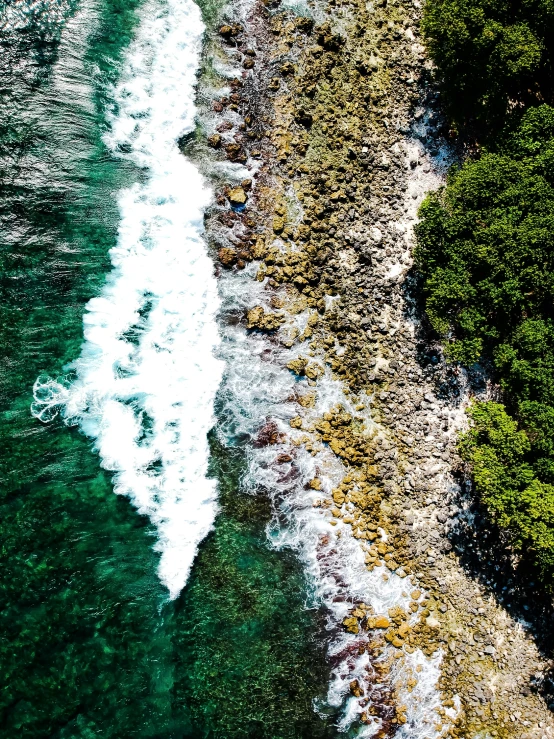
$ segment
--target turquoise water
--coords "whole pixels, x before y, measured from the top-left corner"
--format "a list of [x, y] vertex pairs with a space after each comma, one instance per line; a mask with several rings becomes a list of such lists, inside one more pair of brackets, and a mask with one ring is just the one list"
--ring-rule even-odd
[[142, 172], [125, 160], [113, 157], [103, 143], [106, 108], [128, 45], [139, 24], [141, 8], [138, 0], [106, 0], [90, 2], [5, 3], [1, 47], [9, 63], [0, 71], [1, 243], [0, 349], [2, 353], [1, 398], [2, 551], [0, 664], [2, 680], [0, 734], [9, 737], [334, 737], [332, 721], [317, 717], [312, 702], [325, 694], [328, 676], [319, 613], [305, 608], [306, 584], [294, 556], [268, 548], [264, 531], [271, 512], [266, 498], [240, 493], [241, 450], [223, 449], [212, 439], [211, 475], [219, 480], [221, 511], [214, 530], [202, 544], [187, 586], [178, 599], [170, 601], [157, 576], [156, 530], [125, 498], [114, 494], [112, 476], [102, 468], [90, 440], [58, 419], [44, 425], [31, 416], [32, 387], [38, 375], [58, 376], [62, 367], [80, 355], [85, 304], [101, 290], [110, 267], [108, 252], [116, 242], [119, 219], [116, 192], [142, 179]]

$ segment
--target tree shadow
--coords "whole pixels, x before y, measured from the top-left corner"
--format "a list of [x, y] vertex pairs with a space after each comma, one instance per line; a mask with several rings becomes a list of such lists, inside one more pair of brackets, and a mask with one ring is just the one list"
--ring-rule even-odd
[[[554, 659], [554, 602], [540, 578], [538, 568], [530, 552], [516, 553], [512, 547], [509, 534], [494, 523], [475, 492], [467, 468], [460, 462], [453, 474], [459, 493], [453, 503], [458, 510], [447, 535], [447, 540], [455, 553], [461, 566], [469, 577], [480, 584], [524, 630], [535, 643], [542, 657], [549, 661]], [[438, 336], [425, 315], [420, 278], [413, 267], [403, 285], [404, 299], [407, 308], [405, 317], [417, 322], [416, 341], [416, 360], [427, 378], [434, 384], [436, 396], [453, 408], [458, 408], [468, 394], [474, 397], [490, 397], [494, 375], [492, 365], [485, 362], [465, 370], [454, 364], [446, 361]], [[554, 665], [543, 672], [534, 674], [529, 684], [522, 684], [520, 691], [524, 696], [534, 692], [542, 696], [550, 710], [554, 710]], [[494, 400], [502, 400], [498, 392]]]

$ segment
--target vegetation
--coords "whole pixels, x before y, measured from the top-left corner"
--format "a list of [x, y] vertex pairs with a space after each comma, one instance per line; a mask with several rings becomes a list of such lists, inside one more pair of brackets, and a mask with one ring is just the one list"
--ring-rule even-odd
[[546, 577], [554, 572], [554, 114], [554, 108], [544, 105], [527, 110], [517, 127], [497, 137], [496, 149], [451, 171], [445, 188], [428, 196], [422, 206], [417, 233], [416, 263], [423, 279], [423, 292], [428, 318], [443, 341], [449, 359], [470, 365], [486, 357], [492, 364], [503, 392], [507, 407], [494, 403], [476, 404], [470, 412], [474, 427], [461, 441], [462, 455], [471, 465], [477, 491], [498, 523], [510, 529], [516, 546], [533, 552]]
[[516, 111], [523, 106], [543, 100], [549, 100], [552, 93], [552, 78], [554, 26], [554, 3], [550, 0], [427, 0], [423, 22], [423, 32], [432, 57], [436, 63], [445, 99], [445, 108], [458, 127], [473, 122], [488, 130], [502, 124], [508, 109]]
[[[512, 533], [514, 548], [533, 553], [545, 580], [549, 580], [554, 568], [554, 486], [541, 480], [533, 460], [536, 455], [531, 439], [532, 423], [526, 430], [518, 430], [518, 424], [506, 411], [503, 405], [492, 402], [474, 403], [469, 412], [473, 427], [460, 439], [460, 450], [464, 459], [471, 464], [475, 485], [488, 509], [500, 526], [505, 527]], [[554, 408], [544, 407], [540, 410], [550, 417], [550, 424], [554, 419]]]

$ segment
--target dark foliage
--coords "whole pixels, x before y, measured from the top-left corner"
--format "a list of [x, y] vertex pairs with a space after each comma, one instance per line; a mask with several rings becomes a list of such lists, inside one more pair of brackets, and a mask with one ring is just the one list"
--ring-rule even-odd
[[506, 400], [506, 407], [495, 403], [476, 404], [470, 413], [474, 427], [461, 441], [462, 456], [471, 464], [476, 488], [496, 520], [511, 530], [515, 546], [532, 552], [549, 579], [554, 563], [554, 348], [554, 109], [545, 105], [527, 110], [517, 128], [497, 139], [497, 149], [452, 171], [445, 188], [429, 195], [420, 209], [421, 221], [417, 228], [416, 262], [423, 279], [423, 290], [428, 318], [443, 340], [448, 358], [469, 366], [485, 356], [492, 362]]
[[552, 99], [552, 70], [554, 47], [554, 3], [550, 0], [427, 0], [423, 22], [423, 30], [430, 53], [437, 66], [438, 77], [443, 89], [445, 106], [452, 120], [460, 127], [471, 123], [488, 132], [504, 124], [507, 111], [516, 111], [524, 105]]

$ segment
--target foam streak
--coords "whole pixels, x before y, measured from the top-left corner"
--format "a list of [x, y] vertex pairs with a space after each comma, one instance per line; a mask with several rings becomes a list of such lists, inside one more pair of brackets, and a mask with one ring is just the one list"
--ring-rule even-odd
[[195, 126], [194, 92], [203, 26], [198, 7], [190, 0], [146, 3], [137, 37], [131, 44], [109, 117], [110, 129], [104, 140], [115, 155], [130, 159], [144, 171], [144, 181], [118, 194], [121, 218], [117, 244], [110, 253], [113, 268], [100, 295], [89, 302], [84, 319], [84, 342], [80, 356], [68, 369], [71, 380], [39, 378], [35, 384], [34, 415], [46, 422], [60, 411], [68, 424], [78, 423], [83, 432], [94, 439], [103, 467], [114, 472], [114, 491], [128, 495], [141, 513], [148, 515], [157, 528], [161, 555], [159, 574], [174, 598], [184, 586], [198, 546], [212, 526], [217, 509], [215, 482], [205, 479], [209, 454], [207, 434], [214, 423], [213, 402], [221, 377], [222, 363], [213, 356], [219, 341], [216, 320], [219, 305], [216, 282], [203, 239], [203, 213], [211, 197], [197, 169], [179, 153], [176, 141]]
[[[360, 541], [354, 537], [351, 526], [340, 522], [333, 527], [329, 508], [314, 507], [314, 502], [323, 497], [331, 500], [331, 492], [347, 475], [346, 467], [330, 448], [321, 446], [311, 454], [300, 439], [309, 437], [318, 447], [315, 435], [305, 429], [339, 403], [351, 414], [359, 416], [338, 380], [332, 378], [328, 370], [318, 379], [315, 407], [301, 409], [294, 399], [312, 390], [306, 378], [300, 379], [286, 368], [290, 360], [308, 352], [309, 345], [297, 345], [288, 349], [256, 332], [250, 332], [230, 321], [225, 328], [222, 348], [227, 368], [221, 391], [222, 421], [219, 430], [224, 444], [245, 444], [249, 468], [242, 481], [246, 489], [267, 491], [275, 504], [275, 517], [267, 531], [273, 546], [295, 550], [304, 565], [310, 587], [312, 605], [323, 606], [327, 615], [328, 653], [332, 673], [326, 703], [339, 710], [338, 732], [367, 738], [379, 735], [386, 728], [380, 718], [370, 716], [368, 724], [359, 724], [359, 718], [367, 706], [402, 703], [406, 705], [406, 723], [394, 728], [395, 736], [412, 739], [436, 738], [440, 735], [434, 727], [440, 702], [440, 694], [436, 687], [439, 676], [440, 653], [429, 659], [417, 650], [392, 669], [384, 683], [374, 673], [374, 667], [366, 651], [362, 655], [358, 647], [367, 643], [367, 636], [346, 633], [341, 623], [356, 603], [370, 604], [376, 614], [383, 615], [393, 606], [409, 607], [405, 580], [392, 571], [385, 580], [378, 568], [370, 573], [365, 564], [365, 553]], [[225, 272], [220, 285], [225, 308], [230, 315], [254, 305], [270, 308], [271, 291], [254, 279], [258, 265], [254, 263], [241, 272]], [[368, 690], [360, 699], [352, 696], [349, 685], [355, 679]], [[291, 429], [290, 422], [301, 410], [305, 421], [303, 430]], [[405, 689], [406, 680], [417, 672], [417, 687], [410, 692]], [[379, 661], [390, 665], [393, 649], [386, 647]], [[372, 426], [371, 411], [366, 411], [364, 421], [368, 429]], [[322, 487], [314, 491], [309, 482], [318, 477]], [[267, 442], [269, 428], [273, 432], [274, 440]], [[299, 321], [300, 316], [289, 316], [289, 322]], [[393, 687], [398, 692], [397, 699], [392, 699]]]

